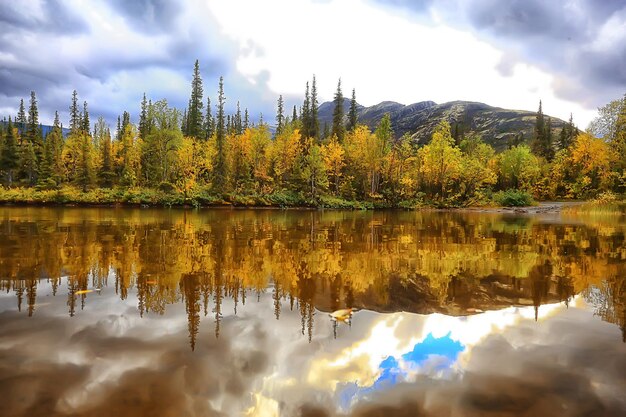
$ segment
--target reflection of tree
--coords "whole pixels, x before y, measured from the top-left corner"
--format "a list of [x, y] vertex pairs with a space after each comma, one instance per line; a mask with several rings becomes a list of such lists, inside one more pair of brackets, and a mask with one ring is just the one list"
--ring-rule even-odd
[[197, 276], [189, 274], [185, 274], [182, 278], [180, 282], [181, 291], [184, 298], [185, 306], [188, 317], [188, 326], [191, 349], [194, 350], [197, 335], [199, 330], [200, 316], [200, 287], [197, 281]]
[[626, 276], [623, 275], [618, 277], [613, 277], [585, 291], [585, 299], [594, 306], [595, 314], [599, 316], [607, 322], [614, 323], [619, 326], [622, 332], [622, 339], [626, 344]]
[[55, 295], [63, 277], [67, 287], [69, 314], [75, 316], [77, 307], [89, 301], [87, 296], [76, 291], [111, 285], [123, 300], [136, 294], [139, 314], [163, 314], [170, 305], [184, 299], [189, 319], [190, 341], [195, 344], [201, 313], [214, 312], [215, 334], [219, 335], [225, 299], [231, 299], [236, 310], [252, 290], [259, 296], [271, 286], [275, 317], [283, 314], [282, 299], [288, 299], [291, 311], [296, 304], [302, 318], [302, 333], [312, 338], [315, 309], [328, 311], [349, 307], [365, 307], [388, 311], [405, 310], [426, 313], [436, 311], [452, 314], [467, 314], [468, 308], [499, 308], [510, 304], [538, 306], [547, 302], [565, 301], [594, 284], [598, 289], [598, 315], [624, 328], [624, 286], [626, 245], [623, 225], [595, 223], [573, 225], [538, 223], [534, 219], [451, 213], [378, 212], [374, 213], [316, 212], [222, 211], [190, 212], [179, 210], [59, 210], [43, 208], [22, 211], [8, 208], [0, 226], [0, 289], [15, 292], [19, 311], [26, 302], [29, 314], [36, 314], [37, 286], [41, 278], [48, 278]]

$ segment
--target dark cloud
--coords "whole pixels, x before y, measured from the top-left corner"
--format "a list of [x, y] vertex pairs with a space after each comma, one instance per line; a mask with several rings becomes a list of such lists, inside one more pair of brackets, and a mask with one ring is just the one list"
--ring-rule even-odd
[[[130, 111], [132, 121], [137, 122], [141, 97], [144, 92], [155, 101], [166, 97], [170, 105], [182, 109], [187, 105], [193, 64], [197, 58], [200, 62], [205, 94], [215, 101], [219, 76], [224, 76], [227, 95], [227, 111], [234, 112], [237, 99], [241, 99], [243, 107], [249, 107], [254, 120], [260, 111], [269, 114], [273, 111], [275, 97], [267, 90], [267, 76], [260, 74], [255, 83], [240, 75], [236, 67], [240, 47], [238, 43], [222, 34], [219, 23], [205, 6], [199, 5], [201, 10], [189, 12], [187, 3], [170, 0], [151, 0], [131, 1], [115, 0], [91, 3], [92, 12], [99, 17], [86, 20], [78, 18], [79, 13], [61, 1], [44, 1], [41, 11], [4, 2], [0, 4], [0, 22], [8, 28], [0, 33], [0, 48], [4, 54], [0, 59], [0, 106], [12, 108], [16, 113], [20, 98], [27, 99], [32, 89], [37, 93], [41, 120], [51, 122], [55, 110], [59, 110], [62, 121], [67, 121], [72, 89], [78, 91], [80, 101], [87, 100], [93, 120], [101, 114], [111, 124], [124, 111]], [[123, 37], [116, 37], [107, 27], [112, 25], [114, 30], [128, 31]], [[253, 43], [246, 48], [261, 51]]]
[[412, 11], [420, 18], [434, 9], [450, 26], [471, 29], [506, 53], [498, 66], [498, 70], [507, 77], [517, 62], [525, 62], [536, 65], [557, 77], [554, 86], [557, 97], [580, 102], [589, 107], [597, 107], [620, 95], [626, 88], [626, 3], [621, 0], [596, 1], [590, 0], [575, 0], [567, 2], [560, 2], [537, 0], [446, 0], [430, 4], [426, 1], [414, 2], [398, 0], [375, 0], [380, 4]]
[[127, 21], [129, 25], [148, 33], [157, 33], [174, 28], [176, 20], [179, 16], [183, 7], [178, 1], [172, 0], [135, 0], [131, 1], [123, 0], [107, 0], [108, 5]]
[[[69, 34], [74, 35], [88, 32], [89, 26], [83, 17], [78, 13], [70, 9], [60, 0], [45, 0], [36, 3], [41, 5], [41, 10], [36, 14], [28, 12], [29, 7], [24, 7], [24, 3], [7, 1], [0, 2], [0, 21], [3, 33], [10, 32], [21, 29], [31, 31], [60, 34]], [[32, 1], [31, 6], [36, 4]]]

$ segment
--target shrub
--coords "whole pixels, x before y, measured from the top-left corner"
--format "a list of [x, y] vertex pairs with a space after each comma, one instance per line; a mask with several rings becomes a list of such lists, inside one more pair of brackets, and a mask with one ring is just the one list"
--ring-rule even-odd
[[525, 191], [514, 189], [507, 189], [509, 190], [499, 192], [494, 194], [493, 198], [496, 203], [501, 206], [510, 207], [517, 207], [533, 205], [534, 201], [531, 195]]

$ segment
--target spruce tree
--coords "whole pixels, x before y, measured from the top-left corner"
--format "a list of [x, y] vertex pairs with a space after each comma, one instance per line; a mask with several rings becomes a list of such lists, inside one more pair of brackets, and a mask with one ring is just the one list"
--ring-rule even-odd
[[20, 103], [17, 117], [15, 121], [17, 126], [22, 133], [25, 132], [26, 125], [27, 121], [25, 110], [24, 101], [23, 99], [20, 99]]
[[80, 118], [80, 112], [78, 106], [77, 90], [73, 90], [72, 97], [72, 102], [69, 109], [70, 111], [70, 132], [76, 132], [81, 127]]
[[226, 134], [225, 129], [225, 119], [224, 110], [225, 100], [223, 85], [223, 78], [221, 75], [219, 82], [216, 127], [216, 144], [217, 152], [215, 164], [214, 179], [214, 188], [219, 192], [223, 192], [224, 190], [226, 180], [225, 147], [225, 138]]
[[276, 123], [277, 121], [276, 130], [276, 134], [278, 135], [282, 132], [284, 125], [283, 127], [284, 121], [284, 104], [282, 95], [279, 95], [279, 98], [277, 104], [277, 108]]
[[139, 125], [139, 135], [141, 139], [145, 139], [147, 135], [147, 120], [148, 114], [147, 99], [144, 91], [141, 105], [141, 109]]
[[344, 120], [344, 100], [343, 95], [341, 89], [341, 79], [339, 79], [337, 89], [334, 98], [333, 103], [334, 101], [333, 121], [331, 135], [336, 135], [340, 143], [343, 142], [344, 137], [345, 133]]
[[10, 116], [9, 117], [8, 122], [4, 136], [2, 151], [0, 155], [0, 171], [3, 171], [6, 175], [6, 182], [9, 187], [12, 186], [15, 169], [19, 167], [18, 160], [18, 148], [13, 125]]
[[195, 60], [193, 75], [191, 86], [191, 95], [187, 112], [187, 131], [183, 132], [188, 136], [196, 138], [201, 138], [202, 136], [204, 122], [203, 119], [203, 86], [199, 68], [199, 61]]
[[315, 139], [319, 139], [320, 131], [319, 121], [318, 116], [318, 99], [317, 95], [316, 78], [313, 74], [311, 93], [310, 114], [310, 137]]
[[86, 101], [84, 101], [83, 106], [82, 128], [82, 130], [88, 135], [90, 135], [90, 122], [88, 110], [88, 106]]
[[244, 117], [243, 126], [244, 130], [248, 129], [250, 126], [249, 113], [247, 108], [246, 107], [244, 113]]
[[119, 116], [118, 115], [117, 120], [116, 135], [116, 139], [117, 141], [121, 141], [122, 136], [121, 121], [121, 117]]
[[311, 131], [310, 101], [309, 83], [307, 80], [305, 93], [305, 97], [301, 111], [301, 115], [300, 115], [302, 127], [301, 128], [301, 135], [303, 139], [310, 137]]
[[348, 116], [348, 122], [347, 129], [348, 131], [352, 131], [354, 130], [356, 126], [358, 121], [357, 106], [355, 91], [353, 87], [352, 94]]
[[237, 100], [237, 104], [236, 108], [237, 108], [233, 123], [234, 131], [237, 135], [241, 135], [243, 132], [243, 123], [239, 100], [238, 102]]
[[532, 152], [539, 156], [547, 157], [546, 153], [545, 128], [545, 123], [544, 116], [542, 110], [542, 104], [541, 99], [539, 103], [539, 108], [536, 116], [536, 120], [533, 137], [531, 144]]
[[122, 116], [122, 120], [121, 127], [122, 132], [124, 132], [126, 128], [126, 126], [130, 125], [130, 114], [126, 111], [124, 111]]
[[35, 152], [37, 167], [43, 153], [43, 139], [38, 117], [38, 110], [36, 96], [34, 91], [31, 91], [30, 104], [28, 114], [27, 128], [25, 136], [28, 142], [32, 144], [33, 150]]
[[82, 188], [82, 192], [87, 192], [93, 181], [93, 162], [91, 153], [92, 151], [92, 145], [90, 136], [85, 132], [80, 133], [80, 143], [81, 147], [80, 152], [80, 160], [78, 166], [77, 182]]
[[211, 110], [211, 102], [209, 97], [207, 97], [207, 101], [206, 112], [204, 127], [205, 139], [209, 139], [213, 136], [215, 122], [212, 115]]
[[298, 118], [297, 109], [296, 105], [293, 106], [292, 114], [292, 118], [291, 122], [294, 124], [296, 124], [298, 122]]
[[19, 159], [19, 166], [23, 176], [27, 181], [27, 185], [33, 186], [36, 178], [37, 168], [37, 159], [32, 142], [26, 141], [20, 146]]
[[108, 126], [103, 134], [102, 141], [100, 145], [101, 158], [102, 162], [99, 173], [99, 181], [101, 186], [108, 188], [112, 186], [115, 176], [113, 169], [112, 152], [112, 144], [110, 131]]
[[553, 140], [552, 127], [552, 123], [551, 118], [548, 117], [545, 124], [545, 128], [543, 150], [543, 155], [548, 161], [552, 161], [554, 155]]

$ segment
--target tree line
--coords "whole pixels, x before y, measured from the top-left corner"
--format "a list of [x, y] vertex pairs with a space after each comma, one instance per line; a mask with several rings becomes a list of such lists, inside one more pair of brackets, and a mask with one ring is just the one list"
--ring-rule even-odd
[[262, 119], [251, 123], [248, 110], [237, 104], [235, 114], [227, 114], [223, 77], [219, 81], [215, 110], [205, 95], [199, 64], [195, 61], [188, 107], [181, 112], [163, 99], [154, 102], [143, 95], [137, 124], [132, 123], [130, 113], [125, 111], [118, 119], [115, 131], [100, 117], [91, 125], [87, 101], [80, 106], [77, 91], [73, 92], [69, 109], [69, 134], [65, 138], [57, 111], [51, 131], [44, 138], [39, 122], [37, 97], [32, 91], [27, 111], [22, 99], [16, 118], [10, 117], [0, 128], [0, 172], [5, 187], [33, 187], [38, 190], [53, 190], [73, 185], [84, 192], [98, 188], [146, 188], [182, 195], [184, 201], [196, 201], [198, 196], [212, 196], [221, 200], [256, 201], [240, 197], [281, 195], [294, 205], [333, 205], [345, 201], [363, 201], [382, 206], [412, 207], [422, 204], [457, 206], [486, 203], [513, 189], [541, 199], [566, 198], [591, 198], [602, 192], [623, 193], [626, 186], [626, 96], [603, 107], [587, 132], [580, 132], [571, 119], [557, 133], [539, 103], [533, 138], [527, 146], [520, 134], [511, 140], [506, 151], [498, 153], [478, 136], [461, 134], [445, 120], [437, 126], [428, 145], [418, 145], [407, 135], [396, 137], [388, 113], [373, 130], [358, 121], [356, 94], [352, 89], [349, 111], [345, 114], [341, 79], [335, 92], [332, 124], [320, 128], [317, 85], [315, 77], [306, 86], [302, 105], [286, 111], [282, 95], [278, 99], [274, 130]]

